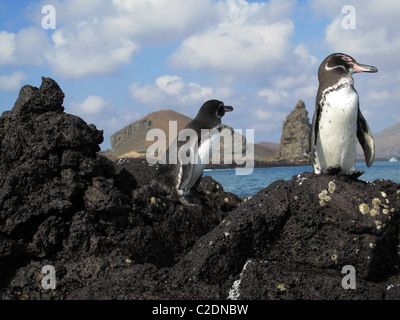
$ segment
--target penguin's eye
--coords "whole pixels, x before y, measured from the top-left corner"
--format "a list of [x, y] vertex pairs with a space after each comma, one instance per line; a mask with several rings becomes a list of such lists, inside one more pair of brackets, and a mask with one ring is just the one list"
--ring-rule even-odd
[[350, 57], [346, 56], [344, 56], [343, 59], [344, 61], [351, 62], [352, 60]]

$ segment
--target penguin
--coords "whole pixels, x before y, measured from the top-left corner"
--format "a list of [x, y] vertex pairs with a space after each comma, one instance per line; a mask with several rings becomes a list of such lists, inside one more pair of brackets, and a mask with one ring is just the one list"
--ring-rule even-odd
[[375, 157], [375, 150], [374, 139], [367, 122], [360, 111], [358, 94], [354, 87], [353, 74], [363, 72], [373, 73], [378, 72], [376, 67], [358, 63], [355, 59], [348, 55], [341, 53], [334, 53], [325, 58], [318, 69], [319, 86], [316, 98], [315, 110], [312, 123], [311, 142], [311, 154], [313, 169], [315, 174], [346, 175], [357, 180], [364, 172], [355, 169], [356, 153], [356, 137], [360, 143], [363, 149], [367, 166], [371, 166]]
[[[197, 115], [181, 132], [177, 138], [171, 145], [165, 154], [163, 164], [159, 165], [156, 183], [173, 196], [177, 196], [181, 203], [185, 205], [192, 205], [189, 201], [188, 197], [191, 189], [195, 189], [199, 184], [202, 178], [203, 171], [208, 163], [210, 156], [218, 141], [221, 130], [221, 120], [225, 113], [233, 111], [233, 106], [224, 106], [224, 103], [218, 100], [209, 100], [202, 105]], [[189, 141], [179, 141], [182, 132], [195, 133], [195, 139], [189, 139]], [[190, 157], [186, 158], [186, 162], [182, 160], [182, 156], [186, 156], [189, 152]], [[172, 155], [172, 163], [168, 162], [171, 158], [169, 153], [177, 153]], [[171, 147], [175, 143], [176, 149]]]

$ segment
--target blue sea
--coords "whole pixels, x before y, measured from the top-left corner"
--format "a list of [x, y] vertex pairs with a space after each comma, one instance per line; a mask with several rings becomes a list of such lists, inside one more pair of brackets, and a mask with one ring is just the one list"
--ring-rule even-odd
[[[232, 192], [241, 197], [248, 197], [252, 196], [275, 181], [281, 179], [286, 180], [290, 180], [294, 175], [298, 175], [304, 172], [312, 172], [312, 167], [310, 166], [273, 167], [269, 168], [254, 168], [253, 174], [247, 175], [236, 175], [236, 169], [210, 170], [205, 170], [203, 174], [205, 176], [210, 176], [220, 183], [226, 191]], [[372, 181], [381, 179], [390, 180], [397, 183], [400, 183], [400, 161], [396, 162], [382, 161], [376, 161], [369, 169], [364, 162], [356, 162], [356, 169], [361, 170], [365, 170], [365, 173], [358, 179], [366, 181]]]

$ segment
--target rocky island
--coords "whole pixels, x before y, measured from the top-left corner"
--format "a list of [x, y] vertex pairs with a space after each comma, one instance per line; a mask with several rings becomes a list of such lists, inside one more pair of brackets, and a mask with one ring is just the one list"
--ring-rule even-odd
[[[280, 180], [261, 190], [252, 199], [241, 199], [234, 194], [225, 192], [220, 184], [207, 176], [193, 193], [194, 206], [183, 206], [149, 183], [157, 168], [140, 159], [120, 159], [114, 162], [99, 154], [102, 132], [73, 115], [65, 113], [62, 105], [64, 96], [56, 81], [43, 77], [41, 87], [24, 86], [12, 110], [4, 112], [0, 118], [0, 299], [272, 299], [400, 299], [399, 241], [400, 185], [387, 180], [370, 183], [350, 180], [339, 176], [318, 176], [306, 172], [288, 181]], [[56, 283], [50, 288], [44, 285], [44, 266], [52, 266]]]

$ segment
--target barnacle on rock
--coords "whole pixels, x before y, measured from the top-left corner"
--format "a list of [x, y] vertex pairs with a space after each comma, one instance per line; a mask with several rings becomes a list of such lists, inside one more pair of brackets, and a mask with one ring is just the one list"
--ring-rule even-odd
[[328, 190], [330, 193], [334, 193], [334, 192], [336, 189], [336, 184], [332, 181], [330, 181], [328, 185]]
[[370, 210], [369, 206], [367, 204], [363, 203], [359, 206], [360, 213], [361, 212], [364, 216], [364, 214], [368, 214]]
[[328, 192], [327, 190], [322, 190], [321, 193], [318, 194], [318, 196], [320, 200], [324, 200], [325, 196], [329, 193]]
[[380, 206], [381, 204], [381, 200], [378, 198], [374, 198], [372, 201], [372, 205], [375, 206]]
[[374, 208], [370, 210], [370, 212], [371, 216], [375, 216], [379, 214], [379, 210], [378, 210]]

